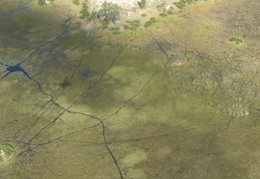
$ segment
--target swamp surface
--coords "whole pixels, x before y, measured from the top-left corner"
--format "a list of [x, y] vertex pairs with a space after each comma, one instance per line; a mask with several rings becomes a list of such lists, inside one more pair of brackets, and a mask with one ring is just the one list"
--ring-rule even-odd
[[[115, 36], [93, 30], [83, 31], [63, 8], [56, 7], [55, 12], [50, 9], [36, 6], [35, 1], [1, 0], [0, 7], [0, 178], [11, 178], [15, 179], [36, 178], [50, 179], [54, 178], [111, 179], [121, 178], [130, 179], [210, 179], [242, 179], [246, 178], [255, 179], [260, 178], [259, 161], [259, 130], [258, 121], [260, 112], [259, 103], [259, 78], [260, 38], [259, 30], [260, 4], [258, 0], [225, 0], [213, 1], [192, 5], [173, 17], [162, 18], [157, 24], [138, 33]], [[229, 41], [234, 35], [243, 38], [243, 43], [237, 44]]]

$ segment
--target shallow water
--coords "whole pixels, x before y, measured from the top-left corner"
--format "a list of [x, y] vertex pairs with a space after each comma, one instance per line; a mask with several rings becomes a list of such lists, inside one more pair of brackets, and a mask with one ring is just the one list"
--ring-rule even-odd
[[[16, 148], [15, 157], [0, 166], [0, 178], [137, 178], [248, 178], [256, 178], [259, 174], [256, 168], [257, 143], [256, 116], [237, 118], [221, 111], [217, 104], [226, 104], [221, 97], [216, 99], [217, 91], [210, 90], [202, 92], [196, 88], [191, 89], [184, 83], [193, 72], [191, 67], [192, 63], [174, 67], [167, 65], [168, 59], [155, 42], [148, 48], [133, 49], [117, 44], [105, 41], [102, 36], [92, 33], [84, 32], [66, 18], [61, 20], [57, 19], [49, 20], [50, 16], [31, 8], [10, 14], [1, 5], [1, 14], [7, 14], [0, 16], [0, 51], [1, 55], [0, 68], [1, 77], [0, 86], [0, 144], [11, 144]], [[5, 1], [9, 5], [13, 5], [11, 12], [20, 7], [13, 2]]]

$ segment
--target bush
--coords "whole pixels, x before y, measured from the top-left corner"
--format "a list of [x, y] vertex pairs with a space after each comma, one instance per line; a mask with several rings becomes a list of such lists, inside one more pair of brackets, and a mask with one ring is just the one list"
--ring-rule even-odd
[[39, 0], [37, 4], [40, 6], [44, 6], [46, 4], [45, 1], [46, 0]]
[[237, 44], [245, 42], [244, 41], [242, 38], [234, 36], [235, 37], [230, 38], [229, 41], [231, 42], [235, 42]]
[[103, 30], [108, 29], [108, 25], [102, 25], [101, 29]]
[[150, 17], [150, 21], [154, 23], [156, 22], [156, 18], [152, 17], [151, 19]]
[[168, 15], [165, 13], [160, 13], [159, 15], [162, 17], [166, 17]]
[[80, 4], [79, 0], [75, 0], [72, 2], [76, 5], [80, 5]]
[[118, 35], [122, 33], [119, 31], [115, 31], [111, 33], [114, 35]]
[[124, 29], [127, 30], [130, 28], [129, 25], [124, 25]]
[[171, 10], [170, 10], [166, 13], [169, 15], [173, 15], [174, 12]]
[[112, 31], [119, 30], [121, 28], [117, 27], [110, 27], [109, 30]]
[[127, 30], [136, 30], [138, 26], [139, 28], [140, 26], [140, 22], [142, 21], [138, 19], [136, 20], [127, 20], [126, 23], [130, 24], [128, 25], [124, 25], [124, 29]]
[[141, 14], [142, 17], [146, 17], [148, 15], [144, 14]]
[[144, 9], [142, 8], [145, 8], [146, 4], [146, 0], [141, 0], [140, 7], [140, 8]]
[[86, 1], [82, 3], [82, 7], [84, 8], [88, 8], [87, 3]]
[[140, 24], [134, 24], [131, 26], [136, 27], [140, 27]]
[[176, 5], [176, 8], [177, 6], [180, 10], [181, 9], [185, 7], [185, 2], [181, 1], [177, 2], [172, 3]]
[[78, 26], [81, 26], [82, 24], [82, 23], [78, 21], [79, 22], [76, 22], [77, 27]]
[[145, 26], [146, 28], [152, 25], [154, 23], [152, 21], [148, 21], [144, 24], [144, 28]]
[[129, 30], [137, 30], [137, 28], [135, 27], [129, 27]]
[[164, 7], [164, 3], [161, 4], [155, 7], [158, 8], [163, 8]]
[[138, 19], [133, 21], [136, 22], [134, 23], [140, 24], [141, 21]]
[[110, 23], [104, 20], [100, 20], [101, 24], [104, 26], [108, 26], [109, 24]]

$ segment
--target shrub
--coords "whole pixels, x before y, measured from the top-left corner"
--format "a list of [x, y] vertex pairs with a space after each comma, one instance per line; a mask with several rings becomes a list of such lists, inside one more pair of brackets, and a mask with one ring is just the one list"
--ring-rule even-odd
[[112, 31], [119, 30], [121, 28], [117, 27], [110, 27], [109, 30]]
[[135, 27], [129, 27], [130, 30], [137, 30], [137, 28]]
[[118, 35], [122, 33], [119, 31], [113, 31], [112, 34], [114, 35]]
[[141, 0], [140, 7], [140, 8], [144, 9], [142, 8], [145, 8], [146, 4], [146, 0]]
[[173, 15], [174, 12], [171, 10], [170, 10], [166, 13], [169, 15]]
[[163, 8], [164, 7], [164, 3], [161, 4], [155, 7], [158, 8]]
[[141, 14], [142, 17], [146, 17], [148, 15], [144, 14]]
[[150, 21], [154, 23], [155, 21], [156, 23], [156, 18], [152, 17], [151, 19], [150, 17]]
[[124, 25], [124, 29], [127, 30], [129, 29], [129, 25]]
[[101, 24], [104, 26], [108, 26], [109, 24], [110, 23], [104, 20], [100, 20]]
[[108, 25], [102, 25], [102, 29], [101, 27], [102, 30], [108, 29]]
[[133, 21], [136, 22], [134, 23], [140, 24], [141, 21], [138, 19]]
[[180, 10], [181, 9], [185, 7], [185, 2], [181, 1], [177, 2], [172, 3], [176, 5], [176, 8], [177, 6]]
[[132, 24], [133, 27], [140, 27], [140, 24]]
[[128, 25], [124, 25], [124, 29], [127, 30], [136, 30], [138, 26], [139, 28], [141, 20], [137, 19], [138, 20], [127, 20], [126, 23], [130, 24]]
[[237, 44], [245, 42], [244, 41], [242, 38], [234, 36], [235, 37], [230, 38], [229, 41], [234, 42]]
[[76, 22], [77, 27], [78, 26], [81, 26], [82, 24], [82, 23], [78, 21], [79, 22]]
[[72, 2], [76, 5], [80, 5], [80, 4], [79, 0], [75, 0]]
[[46, 0], [39, 0], [37, 4], [40, 6], [44, 6], [46, 4], [45, 1]]
[[168, 15], [165, 13], [160, 13], [159, 15], [162, 17], [166, 17]]
[[86, 1], [82, 3], [82, 7], [84, 8], [88, 8], [87, 3]]
[[148, 21], [144, 24], [144, 28], [145, 26], [146, 28], [152, 25], [154, 23], [152, 21]]

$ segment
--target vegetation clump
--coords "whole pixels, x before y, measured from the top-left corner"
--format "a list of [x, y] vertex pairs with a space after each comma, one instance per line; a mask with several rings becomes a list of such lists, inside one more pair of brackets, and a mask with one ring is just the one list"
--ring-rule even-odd
[[12, 145], [8, 144], [2, 144], [4, 145], [0, 145], [0, 160], [1, 162], [5, 162], [9, 160], [15, 153], [15, 149]]
[[167, 15], [167, 13], [163, 13], [165, 12], [158, 14], [162, 17], [166, 17]]
[[140, 23], [142, 22], [138, 19], [136, 20], [128, 20], [125, 22], [129, 24], [128, 25], [124, 25], [124, 29], [127, 30], [136, 30], [139, 26], [140, 28]]
[[200, 0], [182, 0], [178, 2], [175, 2], [172, 4], [176, 4], [174, 5], [180, 9], [184, 8], [186, 5], [187, 4], [193, 4], [199, 1]]
[[243, 43], [244, 41], [242, 38], [234, 36], [235, 37], [233, 37], [228, 40], [231, 42], [235, 42], [237, 44]]
[[121, 29], [118, 27], [110, 27], [109, 30], [112, 31], [117, 31]]
[[[47, 0], [38, 0], [38, 1], [37, 5], [42, 6], [46, 5], [48, 2], [45, 1]], [[49, 3], [53, 3], [55, 1], [53, 0], [49, 0]]]
[[87, 3], [89, 1], [86, 1], [82, 3], [82, 10], [80, 11], [81, 15], [80, 17], [81, 19], [90, 18], [90, 14], [91, 15], [89, 11], [88, 10], [89, 6], [88, 8]]
[[145, 23], [144, 26], [145, 28], [149, 27], [157, 21], [156, 18], [152, 17], [153, 18], [149, 18], [151, 19]]
[[170, 10], [168, 11], [167, 12], [168, 15], [173, 15], [175, 13], [171, 10]]
[[146, 4], [146, 0], [141, 0], [141, 2], [138, 2], [139, 6], [141, 9], [145, 8]]
[[80, 4], [79, 0], [73, 0], [73, 3], [76, 5], [80, 5]]
[[113, 31], [112, 33], [113, 35], [117, 35], [121, 34], [121, 31]]
[[158, 8], [163, 8], [165, 4], [166, 3], [163, 3], [157, 6], [155, 7]]
[[123, 8], [118, 5], [113, 3], [109, 3], [105, 1], [106, 2], [102, 3], [101, 7], [102, 7], [99, 11], [95, 12], [94, 11], [92, 17], [98, 19], [103, 20], [109, 23], [110, 22], [114, 22], [112, 23], [116, 24], [116, 22], [120, 17], [120, 12], [122, 9]]

